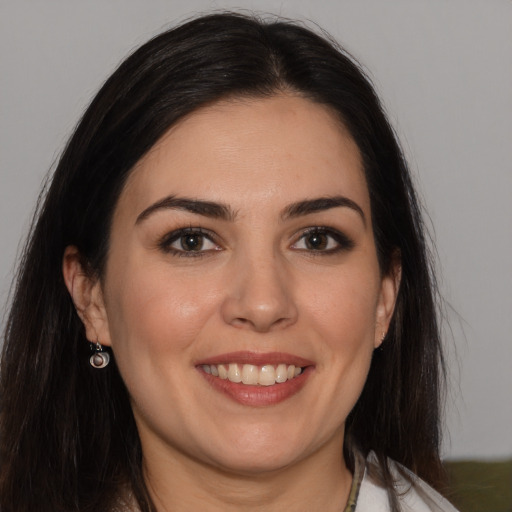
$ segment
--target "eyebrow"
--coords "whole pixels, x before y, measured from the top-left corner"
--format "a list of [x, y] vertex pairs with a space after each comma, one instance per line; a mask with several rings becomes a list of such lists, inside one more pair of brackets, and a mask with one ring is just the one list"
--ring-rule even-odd
[[344, 196], [335, 196], [331, 197], [324, 197], [296, 202], [286, 207], [281, 214], [282, 219], [293, 218], [318, 212], [340, 207], [346, 207], [352, 209], [360, 215], [365, 226], [366, 226], [366, 217], [361, 207], [354, 201]]
[[[151, 205], [140, 213], [137, 218], [135, 223], [138, 224], [146, 219], [154, 213], [160, 210], [173, 209], [186, 211], [207, 217], [229, 221], [235, 220], [237, 214], [230, 207], [221, 203], [196, 199], [186, 198], [180, 198], [172, 195], [162, 199]], [[362, 219], [363, 222], [366, 226], [366, 218], [362, 209], [355, 201], [343, 196], [336, 196], [332, 197], [323, 197], [295, 202], [287, 206], [281, 213], [281, 219], [285, 220], [290, 218], [294, 218], [339, 207], [346, 207], [351, 209], [358, 213]]]
[[138, 216], [135, 223], [137, 224], [148, 218], [152, 214], [160, 210], [171, 209], [184, 210], [196, 214], [212, 218], [230, 221], [235, 220], [236, 213], [227, 206], [220, 203], [195, 199], [185, 198], [179, 198], [175, 196], [168, 196], [156, 202], [141, 212]]

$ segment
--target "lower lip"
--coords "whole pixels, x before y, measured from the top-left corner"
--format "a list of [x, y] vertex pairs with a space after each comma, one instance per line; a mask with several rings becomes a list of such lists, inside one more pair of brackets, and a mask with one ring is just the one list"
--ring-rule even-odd
[[213, 376], [204, 372], [201, 368], [197, 368], [202, 375], [214, 389], [222, 393], [231, 399], [243, 405], [254, 406], [268, 406], [278, 404], [290, 398], [301, 390], [314, 369], [312, 366], [305, 367], [301, 374], [294, 378], [285, 382], [267, 386], [247, 385], [240, 383], [234, 383], [228, 380]]

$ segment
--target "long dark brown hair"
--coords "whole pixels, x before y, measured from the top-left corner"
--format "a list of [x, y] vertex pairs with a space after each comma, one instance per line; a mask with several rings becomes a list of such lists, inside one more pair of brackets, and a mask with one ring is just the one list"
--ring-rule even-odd
[[225, 12], [200, 17], [155, 37], [127, 58], [101, 88], [78, 125], [61, 158], [52, 179], [42, 196], [21, 261], [5, 332], [0, 381], [0, 505], [2, 512], [108, 511], [123, 488], [132, 490], [143, 512], [154, 511], [143, 480], [141, 448], [126, 389], [114, 361], [104, 371], [93, 370], [89, 364], [89, 343], [62, 278], [61, 265], [65, 246], [77, 245], [87, 267], [101, 279], [107, 257], [112, 213], [130, 170], [175, 122], [197, 109], [226, 97], [266, 97], [289, 91], [330, 108], [349, 130], [362, 155], [371, 202], [372, 219], [381, 273], [388, 274], [397, 255], [401, 258], [402, 277], [394, 316], [383, 346], [374, 353], [369, 376], [361, 396], [346, 422], [346, 455], [350, 466], [352, 450], [377, 453], [396, 510], [386, 457], [398, 461], [438, 489], [443, 485], [444, 474], [439, 456], [440, 436], [440, 397], [444, 372], [437, 317], [437, 293], [420, 209], [405, 160], [371, 83], [351, 57], [333, 42], [297, 24], [277, 19], [266, 20]]

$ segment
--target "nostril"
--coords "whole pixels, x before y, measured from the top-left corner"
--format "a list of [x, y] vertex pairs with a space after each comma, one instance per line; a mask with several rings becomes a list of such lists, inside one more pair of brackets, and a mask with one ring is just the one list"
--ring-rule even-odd
[[257, 332], [265, 332], [270, 331], [277, 328], [277, 329], [284, 328], [289, 325], [293, 324], [295, 320], [292, 318], [279, 318], [275, 320], [267, 321], [258, 320], [245, 318], [241, 317], [237, 317], [230, 322], [232, 326], [239, 328], [247, 328], [253, 330]]
[[238, 326], [242, 327], [248, 324], [250, 322], [246, 319], [242, 318], [236, 318], [231, 322], [233, 326]]

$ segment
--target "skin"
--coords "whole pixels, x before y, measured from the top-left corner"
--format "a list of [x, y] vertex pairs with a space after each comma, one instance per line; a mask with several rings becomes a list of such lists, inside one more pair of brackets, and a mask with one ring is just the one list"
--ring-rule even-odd
[[[135, 167], [122, 191], [114, 215], [106, 270], [102, 282], [85, 275], [76, 248], [68, 246], [63, 261], [64, 277], [90, 339], [111, 347], [130, 394], [143, 449], [145, 479], [158, 510], [237, 510], [344, 510], [352, 479], [342, 456], [344, 424], [363, 388], [373, 352], [389, 326], [398, 287], [398, 269], [391, 275], [381, 276], [375, 248], [368, 191], [357, 146], [332, 113], [324, 107], [297, 96], [281, 95], [270, 98], [225, 101], [197, 111], [174, 126]], [[311, 360], [314, 366], [302, 390], [279, 404], [255, 407], [237, 403], [212, 387], [196, 367], [199, 360], [239, 350], [255, 352], [286, 352]], [[234, 218], [215, 218], [177, 208], [159, 208], [138, 216], [167, 196], [223, 203]], [[295, 216], [282, 215], [290, 205], [296, 202], [343, 195], [359, 207], [339, 206]], [[200, 251], [187, 251], [169, 233], [192, 227], [208, 232]], [[327, 247], [311, 248], [312, 237], [304, 234], [306, 229], [319, 226], [340, 232], [351, 242], [339, 243], [329, 231], [316, 234]]]

